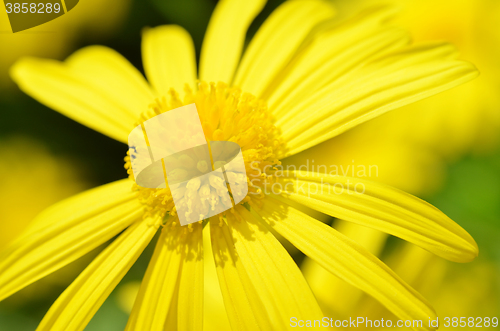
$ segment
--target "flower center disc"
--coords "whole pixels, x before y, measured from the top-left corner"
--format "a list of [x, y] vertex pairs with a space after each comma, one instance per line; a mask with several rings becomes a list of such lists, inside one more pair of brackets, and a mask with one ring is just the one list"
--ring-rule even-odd
[[[283, 149], [283, 145], [279, 137], [279, 132], [273, 124], [273, 119], [267, 108], [266, 102], [257, 98], [234, 87], [229, 87], [223, 83], [208, 83], [200, 81], [196, 93], [186, 84], [183, 101], [175, 90], [171, 89], [168, 95], [156, 100], [141, 116], [136, 126], [155, 116], [176, 108], [195, 103], [197, 108], [205, 136], [207, 141], [230, 141], [236, 143], [240, 146], [245, 164], [246, 178], [240, 178], [243, 174], [226, 170], [226, 176], [240, 185], [248, 185], [248, 194], [239, 204], [251, 204], [260, 200], [263, 196], [259, 188], [264, 181], [268, 182], [270, 177], [266, 172], [272, 169], [272, 166], [281, 164], [277, 157]], [[169, 178], [180, 180], [191, 178], [183, 189], [172, 192], [170, 188], [147, 188], [134, 184], [133, 190], [137, 191], [140, 202], [146, 206], [145, 217], [158, 215], [162, 217], [166, 215], [175, 216], [177, 211], [172, 195], [184, 195], [184, 201], [189, 207], [189, 212], [206, 215], [209, 207], [213, 211], [220, 209], [233, 211], [231, 200], [227, 200], [227, 194], [222, 194], [225, 188], [223, 181], [217, 176], [205, 176], [206, 180], [200, 182], [200, 176], [212, 171], [212, 167], [203, 159], [198, 160], [196, 156], [184, 155], [182, 161], [177, 164], [175, 170], [169, 174]], [[134, 179], [131, 164], [131, 156], [129, 151], [125, 159], [125, 167], [130, 178]], [[218, 215], [221, 223], [225, 212]], [[179, 224], [175, 220], [172, 225]], [[197, 174], [195, 179], [192, 174]]]

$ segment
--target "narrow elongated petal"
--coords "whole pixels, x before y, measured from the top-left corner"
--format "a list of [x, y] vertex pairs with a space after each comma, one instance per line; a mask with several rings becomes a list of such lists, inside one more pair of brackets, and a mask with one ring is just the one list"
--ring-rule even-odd
[[324, 223], [320, 222], [284, 203], [280, 203], [276, 200], [269, 198], [261, 209], [257, 209], [257, 212], [267, 224], [273, 228], [306, 254], [332, 273], [343, 279], [347, 282], [361, 289], [378, 300], [399, 318], [403, 320], [419, 320], [423, 321], [421, 328], [414, 328], [418, 330], [429, 330], [427, 321], [431, 318], [435, 318], [436, 314], [423, 297], [404, 282], [387, 266], [361, 246]]
[[169, 310], [171, 306], [172, 298], [175, 292], [178, 292], [178, 284], [180, 275], [181, 261], [182, 255], [179, 250], [180, 228], [169, 229], [169, 231], [163, 230], [159, 239], [145, 275], [143, 281], [127, 324], [126, 330], [164, 330], [165, 321]]
[[142, 54], [145, 72], [148, 79], [160, 95], [166, 95], [172, 87], [178, 92], [182, 92], [186, 83], [194, 90], [197, 75], [196, 70], [196, 63], [195, 52], [193, 42], [188, 32], [180, 26], [172, 25], [167, 25], [144, 30], [142, 42]]
[[89, 86], [101, 91], [102, 94], [113, 101], [122, 109], [133, 116], [136, 122], [140, 114], [147, 109], [149, 105], [153, 102], [155, 95], [142, 74], [125, 58], [120, 54], [111, 48], [100, 46], [90, 46], [81, 49], [72, 54], [64, 63], [73, 71], [80, 75], [87, 82]]
[[322, 313], [311, 291], [299, 269], [288, 253], [270, 231], [243, 207], [239, 207], [237, 211], [244, 220], [238, 221], [231, 218], [228, 223], [233, 239], [235, 251], [246, 271], [257, 293], [262, 299], [263, 304], [273, 322], [277, 321], [289, 325], [291, 316], [300, 319], [322, 319]]
[[[211, 242], [211, 228], [208, 224], [203, 230], [204, 271], [204, 302], [203, 327], [205, 331], [231, 331], [232, 329], [224, 303], [224, 299], [222, 294], [221, 287], [214, 259], [214, 254]], [[232, 264], [228, 265], [228, 269], [231, 269]], [[241, 288], [237, 286], [233, 286], [230, 288]], [[233, 309], [238, 304], [234, 304]], [[250, 315], [254, 314], [250, 310]]]
[[97, 215], [120, 203], [135, 199], [138, 195], [132, 190], [133, 182], [129, 179], [123, 179], [100, 186], [83, 192], [63, 200], [49, 207], [40, 213], [29, 225], [27, 229], [23, 234], [27, 236], [37, 232], [43, 231], [48, 226], [58, 223], [62, 226], [69, 227], [73, 226], [62, 221], [71, 222], [77, 222]]
[[135, 223], [122, 234], [99, 255], [60, 296], [52, 306], [38, 327], [37, 331], [49, 330], [54, 331], [74, 331], [83, 330], [96, 312], [143, 251], [155, 234], [160, 220], [145, 219]]
[[176, 330], [178, 325], [178, 306], [179, 298], [178, 283], [173, 295], [172, 298], [165, 323], [164, 331], [165, 330]]
[[348, 79], [340, 79], [326, 86], [289, 110], [281, 117], [277, 118], [277, 126], [283, 130], [283, 138], [287, 141], [288, 151], [287, 155], [291, 155], [327, 140], [351, 128], [386, 112], [420, 100], [464, 83], [476, 77], [479, 72], [470, 64], [462, 61], [448, 60], [448, 55], [453, 56], [454, 52], [449, 53], [449, 47], [439, 46], [430, 47], [425, 45], [413, 47], [409, 49], [376, 61], [350, 74]]
[[478, 253], [478, 248], [473, 238], [461, 227], [436, 208], [424, 201], [404, 192], [383, 184], [360, 179], [340, 176], [330, 176], [316, 173], [304, 172], [293, 172], [294, 178], [286, 188], [291, 194], [287, 195], [287, 199], [301, 203], [334, 217], [371, 227], [411, 242], [437, 255], [455, 262], [468, 262], [474, 259]]
[[211, 82], [218, 82], [220, 81], [228, 83], [232, 82], [233, 75], [239, 62], [245, 39], [247, 30], [252, 21], [264, 7], [266, 0], [254, 0], [250, 1], [230, 0], [221, 0], [217, 5], [211, 18], [203, 43], [200, 60], [200, 71], [199, 75], [200, 79]]
[[220, 226], [215, 222], [210, 221], [210, 232], [211, 242], [216, 269], [228, 319], [233, 330], [272, 330], [273, 326], [270, 321], [267, 310], [264, 304], [265, 300], [270, 300], [268, 292], [264, 293], [257, 291], [234, 247], [234, 240], [227, 226]]
[[[301, 265], [301, 269], [326, 316], [333, 316], [337, 314], [347, 316], [358, 308], [359, 303], [364, 297], [364, 292], [353, 286], [349, 286], [346, 282], [322, 267], [313, 259], [306, 257]], [[388, 235], [374, 229], [358, 225], [351, 222], [335, 220], [335, 230], [353, 240], [375, 256], [380, 256], [381, 252], [385, 245]], [[404, 277], [397, 271], [391, 265], [391, 269], [411, 286], [414, 285]], [[422, 250], [413, 244], [407, 244], [407, 246], [415, 247]], [[335, 296], [331, 295], [333, 293], [337, 294]], [[343, 300], [338, 300], [339, 296]], [[427, 252], [429, 255], [433, 255]]]
[[203, 330], [203, 298], [204, 284], [203, 237], [201, 225], [196, 225], [193, 229], [192, 233], [186, 235], [185, 244], [187, 247], [185, 255], [183, 257], [183, 263], [181, 277], [179, 283], [178, 314], [177, 317], [178, 323], [177, 330], [188, 330], [199, 331]]
[[131, 190], [131, 181], [127, 179], [93, 189], [61, 202], [41, 213], [35, 221], [35, 225], [31, 228], [16, 242], [2, 254], [0, 261], [0, 299], [7, 297], [26, 286], [74, 261], [115, 236], [133, 222], [141, 218], [144, 209]]
[[320, 23], [334, 16], [334, 10], [332, 5], [326, 1], [318, 0], [293, 0], [287, 1], [272, 13], [256, 34], [245, 53], [235, 79], [235, 85], [240, 87], [245, 91], [253, 94], [259, 97], [264, 90], [272, 81], [276, 77], [277, 73], [285, 67], [299, 48], [314, 27]]
[[410, 43], [410, 37], [407, 31], [389, 26], [384, 22], [394, 15], [394, 8], [374, 8], [366, 11], [345, 23], [315, 34], [313, 40], [299, 52], [295, 56], [293, 61], [280, 74], [281, 79], [276, 84], [274, 90], [268, 89], [264, 92], [268, 99], [268, 104], [274, 115], [279, 118], [289, 109], [326, 85], [350, 73], [354, 70], [385, 54], [390, 53], [405, 46]]
[[11, 71], [11, 76], [23, 91], [40, 102], [82, 124], [122, 142], [126, 143], [128, 135], [142, 112], [148, 109], [148, 105], [154, 101], [154, 95], [143, 77], [129, 62], [116, 52], [108, 48], [99, 46], [91, 46], [77, 51], [64, 62], [32, 58], [23, 58], [14, 65]]
[[[161, 330], [168, 329], [191, 330], [202, 330], [203, 312], [203, 261], [202, 230], [201, 226], [193, 227], [193, 232], [188, 232], [186, 228], [177, 227], [164, 227], [156, 246], [155, 251], [148, 267], [126, 328], [126, 330]], [[176, 317], [173, 321], [173, 325], [168, 326], [167, 316], [172, 312], [176, 312]]]

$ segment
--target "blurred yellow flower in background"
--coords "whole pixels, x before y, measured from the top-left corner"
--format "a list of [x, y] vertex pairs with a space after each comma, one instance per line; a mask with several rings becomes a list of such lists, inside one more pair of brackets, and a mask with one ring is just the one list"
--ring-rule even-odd
[[82, 177], [80, 172], [76, 166], [68, 160], [51, 154], [43, 144], [30, 138], [18, 136], [0, 140], [0, 172], [2, 176], [2, 183], [0, 187], [0, 251], [17, 237], [42, 210], [63, 199], [87, 189], [90, 185]]
[[[72, 195], [76, 194], [88, 188], [91, 184], [84, 179], [81, 171], [75, 163], [61, 156], [56, 156], [52, 153], [41, 143], [31, 138], [24, 136], [12, 136], [14, 137], [0, 139], [0, 172], [2, 176], [2, 183], [0, 187], [0, 252], [4, 249], [30, 227], [36, 215], [49, 206]], [[28, 287], [9, 300], [9, 305], [19, 305], [37, 296], [43, 296], [49, 294], [60, 286], [67, 284], [81, 270], [81, 266], [87, 259], [83, 259], [72, 264], [32, 286]]]
[[[478, 79], [457, 88], [407, 106], [378, 118], [295, 157], [291, 162], [295, 162], [300, 158], [314, 159], [319, 164], [335, 164], [347, 166], [353, 164], [376, 164], [379, 168], [378, 176], [372, 176], [373, 180], [384, 182], [415, 194], [430, 194], [437, 191], [441, 186], [446, 174], [446, 164], [455, 160], [467, 153], [489, 153], [497, 146], [500, 139], [500, 57], [500, 30], [497, 25], [500, 20], [500, 2], [495, 0], [464, 0], [460, 1], [446, 0], [389, 0], [384, 2], [398, 5], [400, 13], [394, 20], [395, 24], [409, 29], [416, 42], [427, 40], [444, 40], [455, 44], [461, 52], [461, 58], [473, 62], [482, 74]], [[376, 0], [336, 0], [337, 4], [346, 12], [355, 13], [370, 5], [380, 2]]]
[[91, 36], [93, 40], [99, 40], [113, 32], [120, 24], [128, 13], [131, 0], [82, 0], [72, 11], [54, 20], [22, 32], [12, 33], [6, 10], [1, 5], [0, 14], [0, 47], [1, 51], [0, 62], [0, 93], [6, 89], [14, 85], [8, 74], [9, 67], [20, 57], [28, 55], [55, 58], [61, 58], [65, 56], [72, 50], [78, 37], [82, 35]]

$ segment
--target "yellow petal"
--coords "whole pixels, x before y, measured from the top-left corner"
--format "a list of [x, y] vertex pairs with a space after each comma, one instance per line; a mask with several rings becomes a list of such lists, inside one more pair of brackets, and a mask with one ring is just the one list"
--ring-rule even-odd
[[413, 47], [385, 57], [370, 64], [353, 73], [326, 86], [286, 112], [282, 117], [278, 118], [276, 123], [283, 131], [283, 139], [287, 141], [288, 155], [294, 154], [331, 138], [351, 128], [386, 112], [417, 101], [454, 87], [475, 78], [478, 74], [477, 70], [470, 64], [462, 61], [448, 60], [449, 56], [455, 56], [455, 52], [450, 52], [448, 46], [423, 45]]
[[129, 62], [116, 52], [108, 48], [99, 46], [91, 46], [78, 51], [68, 58], [66, 62], [32, 58], [24, 58], [20, 60], [12, 67], [11, 76], [23, 91], [47, 106], [91, 128], [119, 141], [126, 143], [128, 139], [128, 135], [142, 112], [148, 109], [148, 105], [154, 101], [154, 95], [143, 77]]
[[[188, 232], [186, 227], [170, 227], [166, 226], [163, 230], [158, 242], [142, 283], [127, 325], [126, 330], [147, 330], [151, 331], [168, 329], [191, 330], [202, 330], [203, 312], [203, 260], [202, 231], [201, 226], [193, 226], [193, 232]], [[168, 325], [167, 316], [174, 311], [177, 317], [172, 320], [174, 325]]]
[[[206, 331], [230, 331], [232, 330], [224, 304], [224, 300], [223, 298], [215, 264], [210, 235], [211, 227], [206, 225], [203, 230], [204, 271], [204, 301], [203, 324], [203, 329]], [[232, 308], [236, 306], [231, 306]]]
[[234, 240], [227, 226], [219, 226], [217, 221], [210, 221], [210, 234], [214, 260], [219, 280], [220, 287], [229, 321], [233, 330], [272, 330], [273, 327], [268, 316], [268, 312], [263, 303], [272, 299], [262, 286], [254, 286], [251, 279], [246, 270], [234, 247]]
[[334, 11], [332, 4], [321, 0], [287, 1], [275, 10], [262, 26], [252, 40], [244, 55], [236, 76], [234, 85], [241, 87], [244, 91], [259, 96], [291, 59], [313, 28], [323, 21], [333, 17]]
[[203, 305], [204, 277], [203, 243], [202, 226], [197, 224], [193, 228], [193, 232], [186, 235], [185, 242], [186, 249], [183, 259], [182, 271], [179, 283], [178, 311], [177, 320], [177, 330], [203, 330]]
[[[337, 315], [348, 316], [359, 307], [360, 302], [364, 296], [363, 292], [357, 288], [348, 284], [343, 280], [337, 277], [322, 267], [311, 258], [306, 257], [301, 265], [301, 270], [326, 315], [331, 316]], [[337, 220], [335, 222], [335, 230], [353, 240], [375, 256], [380, 256], [386, 242], [388, 235], [376, 230], [349, 222]], [[404, 276], [392, 268], [403, 280], [408, 281]], [[407, 246], [418, 247], [408, 243]], [[338, 300], [339, 296], [343, 300]], [[408, 269], [412, 269], [410, 265]], [[413, 283], [407, 282], [411, 285]], [[336, 294], [334, 297], [332, 293]]]
[[473, 238], [461, 227], [432, 205], [411, 195], [386, 185], [357, 178], [338, 176], [332, 176], [309, 172], [299, 171], [292, 174], [297, 177], [285, 188], [294, 192], [286, 198], [299, 202], [328, 215], [376, 229], [401, 238], [417, 245], [439, 256], [455, 262], [468, 262], [474, 259], [478, 254], [478, 248]]
[[269, 314], [273, 323], [278, 322], [289, 326], [291, 316], [300, 319], [316, 319], [320, 320], [323, 316], [318, 304], [302, 274], [297, 266], [288, 253], [270, 231], [249, 212], [243, 207], [239, 207], [237, 211], [244, 221], [238, 221], [231, 218], [228, 223], [233, 238], [235, 250], [242, 263], [258, 294], [262, 296], [263, 305]]
[[179, 249], [180, 230], [179, 227], [162, 231], [142, 283], [127, 324], [126, 330], [163, 330], [174, 292], [178, 292], [178, 280], [180, 275], [181, 255]]
[[202, 80], [210, 82], [220, 82], [231, 83], [234, 73], [239, 62], [245, 39], [247, 30], [253, 20], [265, 5], [266, 0], [254, 0], [250, 1], [232, 0], [220, 0], [213, 13], [205, 35], [201, 52], [200, 63], [200, 71], [199, 76]]
[[410, 35], [404, 30], [388, 26], [385, 22], [395, 14], [393, 8], [376, 8], [365, 11], [354, 18], [346, 22], [316, 34], [311, 42], [295, 56], [293, 61], [284, 69], [272, 90], [270, 88], [265, 91], [265, 96], [268, 101], [268, 105], [276, 117], [280, 117], [289, 109], [326, 85], [350, 73], [361, 66], [383, 55], [397, 50], [410, 43]]
[[63, 220], [70, 222], [77, 222], [96, 215], [109, 209], [109, 208], [121, 203], [136, 199], [137, 193], [132, 190], [133, 185], [133, 181], [129, 179], [123, 179], [100, 186], [80, 193], [63, 200], [49, 207], [40, 213], [28, 226], [23, 235], [30, 235], [43, 230], [47, 227]]
[[143, 209], [131, 190], [131, 181], [127, 179], [90, 190], [61, 202], [49, 208], [38, 216], [33, 227], [16, 242], [2, 254], [0, 265], [0, 299], [4, 298], [45, 276], [74, 261], [115, 236], [121, 231], [142, 216]]
[[65, 62], [73, 71], [79, 74], [90, 85], [101, 91], [108, 98], [112, 100], [122, 109], [133, 116], [136, 122], [141, 113], [148, 108], [155, 96], [142, 74], [125, 58], [120, 54], [112, 49], [101, 46], [90, 46], [81, 49], [71, 55]]
[[431, 318], [435, 318], [436, 314], [422, 296], [404, 282], [389, 268], [372, 254], [352, 240], [325, 224], [312, 218], [288, 205], [268, 197], [262, 208], [257, 211], [268, 224], [306, 254], [332, 273], [369, 294], [382, 303], [401, 320], [423, 320], [422, 328], [416, 328], [416, 330], [429, 330], [427, 322]]
[[160, 95], [167, 95], [169, 90], [173, 88], [179, 93], [183, 91], [186, 83], [194, 90], [196, 79], [196, 62], [194, 46], [191, 38], [188, 32], [180, 26], [172, 25], [167, 25], [145, 30], [142, 37], [142, 54], [145, 72], [148, 79]]
[[108, 246], [76, 279], [61, 295], [52, 306], [38, 327], [37, 331], [49, 330], [54, 331], [72, 331], [83, 330], [96, 312], [137, 259], [154, 236], [158, 227], [159, 219], [146, 219], [136, 222], [131, 226]]

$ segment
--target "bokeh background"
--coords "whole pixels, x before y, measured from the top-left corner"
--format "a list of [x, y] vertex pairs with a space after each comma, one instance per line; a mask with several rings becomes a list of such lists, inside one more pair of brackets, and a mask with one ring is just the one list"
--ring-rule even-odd
[[[370, 179], [387, 183], [421, 197], [439, 208], [473, 235], [480, 247], [480, 255], [474, 262], [462, 265], [444, 261], [399, 240], [368, 229], [325, 218], [328, 222], [378, 255], [431, 302], [440, 317], [500, 317], [500, 60], [500, 0], [390, 0], [383, 2], [400, 7], [400, 14], [394, 23], [410, 30], [416, 42], [427, 40], [447, 40], [458, 46], [464, 59], [473, 62], [481, 72], [481, 77], [471, 83], [385, 115], [285, 161], [299, 165], [309, 160], [328, 165], [377, 165], [379, 172]], [[126, 177], [123, 162], [127, 147], [85, 127], [41, 105], [19, 91], [8, 75], [9, 67], [19, 58], [27, 55], [63, 59], [77, 49], [94, 43], [113, 47], [142, 71], [140, 51], [141, 31], [144, 27], [179, 23], [192, 34], [198, 57], [205, 30], [217, 0], [82, 0], [75, 9], [56, 20], [24, 32], [12, 34], [4, 8], [0, 5], [0, 169], [3, 176], [0, 186], [0, 251], [19, 235], [37, 213], [53, 203], [86, 189]], [[0, 330], [34, 330], [53, 301], [97, 253], [99, 249], [0, 303]], [[295, 251], [291, 251], [310, 283], [327, 316], [335, 318], [362, 316], [392, 318], [388, 312], [371, 298], [341, 282]], [[123, 330], [136, 293], [151, 253], [151, 246], [142, 256], [92, 320], [85, 330]], [[339, 22], [378, 2], [370, 0], [331, 0], [337, 5]], [[219, 302], [206, 308], [209, 314], [217, 318], [218, 323], [208, 322], [205, 329], [224, 329], [225, 318]], [[269, 0], [264, 10], [251, 26], [248, 35], [249, 39], [265, 19], [283, 0]]]

